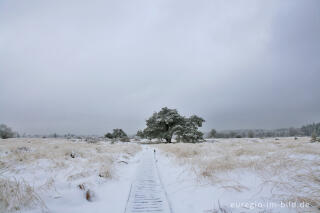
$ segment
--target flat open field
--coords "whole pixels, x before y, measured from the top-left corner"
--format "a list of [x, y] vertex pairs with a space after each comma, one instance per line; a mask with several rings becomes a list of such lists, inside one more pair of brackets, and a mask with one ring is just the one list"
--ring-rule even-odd
[[[190, 144], [166, 144], [156, 145], [171, 161], [163, 160], [159, 162], [164, 169], [174, 161], [178, 171], [168, 170], [165, 180], [173, 199], [177, 205], [178, 212], [192, 212], [190, 209], [212, 212], [220, 212], [224, 210], [231, 212], [319, 212], [320, 202], [320, 143], [310, 143], [310, 138], [305, 137], [296, 139], [292, 138], [242, 139], [217, 139], [212, 143]], [[193, 198], [195, 202], [188, 204], [184, 201]]]
[[0, 212], [82, 212], [124, 212], [130, 189], [130, 185], [135, 181], [137, 166], [147, 152], [154, 152], [155, 160], [172, 208], [173, 212], [193, 213], [204, 212], [319, 212], [320, 202], [320, 143], [310, 143], [310, 138], [303, 137], [296, 139], [292, 138], [242, 139], [217, 139], [198, 144], [184, 143], [143, 145], [138, 142], [121, 143], [117, 142], [113, 144], [106, 142], [89, 143], [77, 140], [51, 139], [33, 139], [25, 138], [0, 140]]
[[[136, 144], [110, 144], [105, 142], [91, 143], [59, 139], [8, 139], [0, 141], [0, 212], [31, 210], [30, 212], [40, 212], [44, 211], [55, 212], [92, 212], [92, 209], [100, 209], [101, 212], [105, 212], [107, 207], [111, 210], [117, 211], [111, 203], [126, 201], [126, 196], [117, 194], [117, 190], [122, 193], [121, 188], [129, 187], [131, 180], [125, 181], [120, 176], [130, 176], [126, 170], [126, 175], [122, 175], [120, 168], [128, 164], [131, 159], [137, 152], [141, 150], [140, 146]], [[103, 199], [108, 199], [106, 205]]]

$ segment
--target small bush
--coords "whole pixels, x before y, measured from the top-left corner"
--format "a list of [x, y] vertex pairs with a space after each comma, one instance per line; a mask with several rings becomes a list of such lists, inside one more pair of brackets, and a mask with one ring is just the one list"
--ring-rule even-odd
[[113, 137], [112, 133], [108, 133], [104, 135], [106, 136], [104, 137], [111, 139], [113, 139]]
[[0, 127], [0, 138], [5, 139], [9, 138], [13, 138], [15, 135], [15, 134], [10, 127], [6, 126], [5, 124], [1, 124]]
[[208, 135], [208, 138], [215, 138], [217, 133], [218, 132], [214, 129], [211, 129], [211, 130]]
[[113, 133], [109, 133], [105, 134], [105, 138], [112, 139], [113, 144], [116, 140], [120, 140], [122, 142], [130, 142], [130, 140], [126, 133], [121, 129], [113, 129]]
[[126, 137], [125, 138], [121, 138], [120, 141], [123, 142], [130, 142], [130, 138]]

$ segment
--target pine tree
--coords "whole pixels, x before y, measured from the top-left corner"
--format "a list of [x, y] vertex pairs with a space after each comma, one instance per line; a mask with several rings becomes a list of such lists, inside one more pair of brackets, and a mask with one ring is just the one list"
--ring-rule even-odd
[[204, 119], [194, 115], [189, 118], [180, 115], [176, 109], [170, 109], [164, 106], [159, 112], [155, 112], [150, 118], [146, 120], [147, 127], [143, 131], [143, 136], [150, 139], [157, 138], [161, 140], [165, 140], [166, 142], [171, 143], [173, 136], [177, 136], [178, 141], [182, 140], [186, 142], [197, 142], [203, 138], [203, 133], [198, 131], [198, 127], [201, 127]]

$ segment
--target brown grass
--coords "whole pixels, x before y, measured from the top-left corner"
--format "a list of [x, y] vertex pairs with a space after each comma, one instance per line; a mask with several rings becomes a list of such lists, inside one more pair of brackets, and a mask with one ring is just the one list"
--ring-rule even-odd
[[211, 184], [218, 185], [225, 189], [239, 191], [246, 190], [246, 186], [240, 185], [234, 180], [227, 180], [225, 174], [238, 170], [252, 172], [258, 175], [263, 181], [262, 187], [271, 185], [273, 189], [283, 192], [283, 195], [279, 194], [276, 196], [288, 199], [301, 200], [308, 200], [318, 207], [320, 203], [320, 143], [310, 143], [308, 138], [299, 138], [297, 141], [292, 138], [281, 138], [277, 140], [270, 138], [266, 139], [221, 139], [214, 143], [188, 144], [179, 143], [175, 144], [164, 144], [156, 145], [159, 149], [175, 157], [178, 162], [189, 165], [195, 173], [199, 179], [210, 181]]
[[90, 202], [91, 202], [95, 199], [95, 195], [93, 191], [91, 190], [87, 190], [85, 194], [86, 200]]
[[[107, 179], [115, 177], [116, 170], [113, 164], [123, 158], [129, 159], [142, 149], [138, 144], [111, 144], [103, 142], [92, 143], [76, 142], [70, 140], [58, 139], [10, 139], [0, 140], [0, 154], [1, 158], [0, 165], [0, 188], [0, 202], [0, 206], [4, 208], [1, 212], [12, 211], [16, 211], [24, 207], [40, 206], [41, 200], [37, 194], [44, 191], [55, 190], [56, 175], [61, 173], [64, 174], [65, 181], [77, 187], [80, 183], [87, 185], [92, 185], [96, 183], [83, 183], [84, 180], [90, 176], [99, 177]], [[25, 172], [31, 173], [35, 175], [42, 172], [48, 174], [41, 180], [44, 184], [31, 187], [28, 184], [23, 178]]]
[[19, 181], [15, 179], [8, 179], [0, 178], [0, 212], [6, 212], [19, 211], [22, 209], [27, 208], [31, 208], [36, 206], [40, 206], [43, 210], [46, 209], [46, 206], [38, 195], [34, 190], [34, 188], [24, 181]]
[[30, 165], [41, 159], [48, 160], [50, 161], [50, 165], [45, 169], [64, 169], [70, 165], [79, 164], [79, 159], [82, 159], [82, 168], [89, 168], [96, 167], [96, 164], [101, 163], [110, 169], [112, 168], [116, 155], [120, 154], [127, 158], [132, 156], [141, 149], [139, 145], [133, 144], [107, 144], [102, 142], [93, 144], [91, 143], [77, 143], [69, 140], [57, 139], [9, 139], [7, 140], [0, 140], [0, 154], [5, 155], [0, 165], [10, 168], [11, 172], [15, 170], [15, 165]]

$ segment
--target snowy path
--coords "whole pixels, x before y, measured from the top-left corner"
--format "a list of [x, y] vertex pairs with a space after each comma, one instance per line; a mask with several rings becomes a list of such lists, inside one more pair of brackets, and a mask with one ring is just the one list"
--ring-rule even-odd
[[168, 201], [166, 192], [163, 186], [157, 166], [155, 160], [153, 150], [149, 149], [145, 149], [142, 155], [140, 163], [137, 170], [136, 179], [133, 181], [125, 211], [125, 213], [143, 213], [147, 212], [150, 213], [154, 212], [161, 213], [172, 213], [169, 201]]

